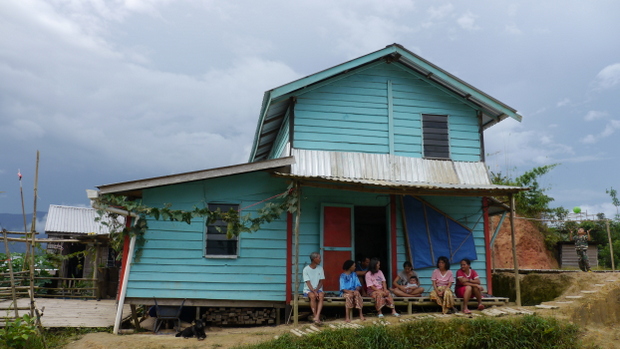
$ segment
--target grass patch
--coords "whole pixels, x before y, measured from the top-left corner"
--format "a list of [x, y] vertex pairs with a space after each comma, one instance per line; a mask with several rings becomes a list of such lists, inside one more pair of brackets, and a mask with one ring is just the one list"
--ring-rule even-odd
[[462, 348], [490, 349], [529, 348], [537, 349], [552, 348], [568, 349], [595, 348], [591, 346], [584, 346], [580, 339], [581, 331], [577, 326], [551, 318], [546, 318], [535, 316], [524, 316], [511, 319], [491, 319], [487, 318], [465, 319], [458, 318], [447, 321], [433, 319], [407, 323], [395, 326], [367, 326], [362, 329], [340, 329], [336, 330], [326, 329], [317, 334], [305, 336], [301, 338], [287, 334], [275, 340], [254, 345], [239, 346], [244, 349], [325, 348], [352, 349], [368, 348], [389, 349], [433, 348], [439, 349]]

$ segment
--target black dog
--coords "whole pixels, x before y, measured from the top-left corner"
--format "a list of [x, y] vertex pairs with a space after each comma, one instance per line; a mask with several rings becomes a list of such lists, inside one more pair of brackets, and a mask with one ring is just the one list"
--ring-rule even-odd
[[205, 329], [205, 325], [203, 321], [199, 319], [198, 319], [194, 321], [194, 325], [185, 329], [182, 331], [176, 334], [176, 337], [180, 337], [189, 338], [195, 337], [199, 340], [203, 340], [206, 338]]

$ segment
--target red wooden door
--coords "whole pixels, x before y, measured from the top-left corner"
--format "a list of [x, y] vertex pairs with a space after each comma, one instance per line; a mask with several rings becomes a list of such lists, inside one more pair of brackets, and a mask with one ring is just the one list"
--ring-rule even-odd
[[323, 221], [321, 241], [322, 241], [323, 267], [325, 272], [324, 291], [339, 291], [339, 279], [344, 261], [352, 259], [352, 248], [353, 244], [352, 237], [352, 207], [348, 206], [323, 206]]

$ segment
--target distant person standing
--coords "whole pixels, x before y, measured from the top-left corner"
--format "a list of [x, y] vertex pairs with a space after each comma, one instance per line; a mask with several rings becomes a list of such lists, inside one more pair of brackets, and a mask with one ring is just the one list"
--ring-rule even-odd
[[575, 249], [578, 256], [578, 261], [579, 267], [582, 271], [587, 272], [591, 272], [591, 270], [587, 253], [588, 247], [588, 241], [591, 241], [590, 233], [591, 229], [587, 230], [587, 233], [583, 228], [579, 228], [576, 236], [573, 236], [573, 232], [574, 231], [570, 230], [570, 240], [575, 241]]
[[310, 301], [310, 306], [313, 313], [313, 320], [317, 325], [321, 325], [320, 317], [323, 305], [324, 295], [323, 289], [323, 284], [325, 277], [323, 267], [320, 265], [321, 261], [321, 255], [317, 252], [312, 252], [310, 256], [311, 263], [304, 268], [303, 271], [304, 288], [303, 290], [304, 296], [308, 297]]

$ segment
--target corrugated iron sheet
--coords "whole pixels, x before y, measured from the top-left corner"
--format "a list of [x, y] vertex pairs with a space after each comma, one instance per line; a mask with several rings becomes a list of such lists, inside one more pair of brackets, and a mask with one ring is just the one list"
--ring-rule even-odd
[[57, 205], [50, 205], [47, 217], [45, 228], [45, 232], [53, 232], [77, 234], [93, 234], [102, 235], [109, 234], [109, 230], [108, 227], [95, 221], [95, 219], [98, 215], [95, 209], [91, 208], [76, 207]]
[[382, 185], [415, 184], [441, 188], [500, 188], [505, 186], [498, 186], [491, 183], [485, 164], [481, 162], [457, 162], [441, 160], [432, 160], [383, 154], [317, 151], [298, 149], [293, 149], [292, 154], [296, 160], [291, 169], [291, 175], [302, 177], [312, 177], [369, 184]]

